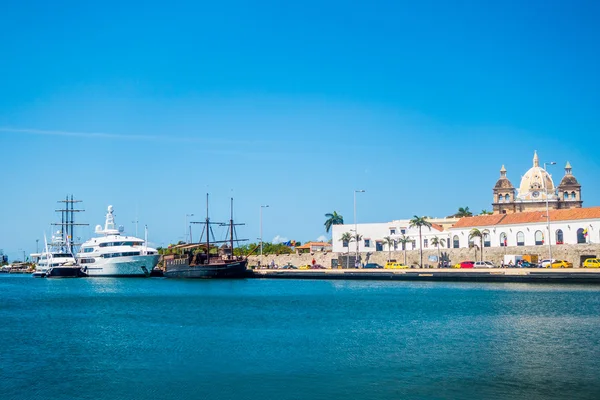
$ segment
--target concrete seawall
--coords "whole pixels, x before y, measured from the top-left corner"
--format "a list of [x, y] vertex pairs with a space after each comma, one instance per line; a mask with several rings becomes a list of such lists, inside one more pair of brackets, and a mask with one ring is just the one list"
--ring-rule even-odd
[[600, 284], [600, 270], [584, 269], [553, 270], [541, 269], [509, 269], [500, 268], [496, 269], [474, 269], [470, 270], [458, 269], [421, 269], [387, 270], [380, 269], [374, 270], [350, 269], [342, 270], [338, 269], [328, 270], [253, 270], [250, 278], [275, 279], [302, 279], [325, 280], [374, 280], [397, 281], [431, 281], [454, 282], [488, 282], [553, 283]]
[[[338, 256], [345, 257], [346, 253], [325, 253], [317, 252], [312, 254], [300, 254], [250, 256], [249, 261], [250, 265], [264, 265], [268, 265], [273, 261], [278, 265], [285, 265], [289, 263], [297, 266], [310, 264], [313, 258], [317, 263], [327, 267], [332, 267], [332, 259], [338, 259]], [[582, 265], [582, 257], [600, 257], [600, 244], [580, 244], [578, 245], [552, 245], [552, 257], [556, 259], [562, 259], [573, 263], [576, 268]], [[497, 265], [501, 264], [505, 255], [516, 255], [531, 254], [538, 255], [540, 260], [548, 258], [548, 246], [515, 246], [511, 247], [496, 247], [484, 248], [483, 259], [491, 261]], [[456, 249], [439, 248], [439, 255], [448, 257], [452, 263], [468, 260], [478, 261], [481, 257], [479, 250], [466, 248]], [[377, 252], [360, 253], [363, 263], [369, 262], [384, 265], [388, 258], [404, 263], [404, 251], [381, 251]], [[418, 265], [420, 261], [419, 250], [406, 250], [406, 265]], [[423, 249], [423, 258], [424, 264], [437, 264], [428, 260], [428, 256], [438, 256], [438, 249]], [[352, 251], [349, 255], [355, 255]]]

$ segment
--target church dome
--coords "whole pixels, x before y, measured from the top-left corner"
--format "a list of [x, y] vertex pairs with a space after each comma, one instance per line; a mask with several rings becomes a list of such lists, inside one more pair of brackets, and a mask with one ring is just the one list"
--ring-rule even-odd
[[539, 166], [539, 160], [536, 152], [534, 155], [533, 163], [533, 167], [528, 170], [522, 178], [520, 183], [518, 197], [522, 199], [534, 199], [540, 196], [540, 193], [545, 191], [547, 193], [552, 197], [552, 195], [555, 191], [555, 186], [549, 173]]
[[506, 178], [500, 178], [496, 183], [494, 188], [497, 189], [512, 189], [514, 188], [510, 181]]
[[569, 162], [567, 160], [567, 163], [565, 167], [565, 175], [562, 179], [559, 185], [559, 189], [564, 186], [580, 186], [580, 185], [577, 180], [572, 174], [572, 168]]
[[575, 185], [579, 185], [579, 184], [576, 178], [572, 175], [565, 175], [561, 181], [559, 186], [565, 186], [569, 185], [571, 186]]

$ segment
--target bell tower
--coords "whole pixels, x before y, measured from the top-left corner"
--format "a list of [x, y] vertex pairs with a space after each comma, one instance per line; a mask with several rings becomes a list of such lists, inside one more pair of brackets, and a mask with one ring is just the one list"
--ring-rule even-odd
[[506, 176], [506, 170], [503, 164], [500, 170], [500, 177], [496, 183], [493, 190], [493, 201], [492, 205], [493, 209], [493, 214], [503, 214], [516, 212], [515, 205], [515, 189]]
[[583, 202], [581, 196], [581, 186], [573, 175], [572, 172], [572, 168], [568, 160], [565, 166], [565, 175], [562, 179], [558, 187], [559, 204], [559, 208], [563, 209], [576, 208], [581, 208]]

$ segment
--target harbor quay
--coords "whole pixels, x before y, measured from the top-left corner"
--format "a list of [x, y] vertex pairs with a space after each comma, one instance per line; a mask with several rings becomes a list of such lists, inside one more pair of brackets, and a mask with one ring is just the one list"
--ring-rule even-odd
[[392, 270], [372, 269], [339, 269], [317, 270], [287, 270], [269, 269], [252, 271], [251, 278], [277, 279], [341, 280], [368, 280], [391, 281], [426, 281], [449, 282], [526, 283], [550, 283], [600, 284], [600, 270], [592, 269], [579, 269], [559, 270], [532, 268], [468, 269], [447, 269], [434, 268], [426, 270], [418, 269]]
[[[475, 248], [442, 248], [438, 249], [432, 248], [423, 250], [424, 267], [437, 267], [437, 261], [428, 261], [435, 259], [447, 260], [448, 264], [452, 265], [466, 260], [477, 261], [481, 259], [491, 261], [495, 266], [502, 266], [506, 255], [535, 255], [540, 261], [548, 258], [548, 246], [509, 246], [484, 248], [482, 257], [479, 250]], [[249, 265], [267, 267], [273, 264], [280, 267], [290, 264], [296, 266], [311, 264], [313, 260], [326, 268], [336, 268], [336, 265], [345, 265], [347, 259], [351, 259], [350, 266], [354, 265], [355, 253], [352, 249], [349, 253], [333, 252], [317, 252], [301, 254], [289, 254], [254, 256], [249, 256]], [[596, 258], [600, 255], [600, 243], [590, 243], [589, 244], [565, 245], [556, 245], [552, 247], [552, 258], [569, 261], [573, 264], [574, 269], [581, 268], [585, 259]], [[417, 269], [420, 261], [420, 253], [418, 248], [404, 251], [386, 251], [360, 252], [359, 257], [361, 267], [368, 263], [375, 263], [383, 266], [388, 260], [394, 260]]]

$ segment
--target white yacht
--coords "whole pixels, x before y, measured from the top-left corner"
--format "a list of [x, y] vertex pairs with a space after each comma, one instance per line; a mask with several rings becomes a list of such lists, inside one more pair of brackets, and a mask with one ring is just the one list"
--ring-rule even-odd
[[71, 249], [70, 244], [65, 239], [62, 231], [57, 231], [51, 238], [51, 243], [46, 243], [43, 253], [31, 254], [32, 259], [36, 260], [36, 264], [35, 271], [32, 275], [35, 277], [46, 277], [55, 267], [57, 272], [60, 267], [67, 265], [76, 265], [75, 259], [70, 249]]
[[77, 257], [82, 270], [90, 277], [99, 276], [113, 276], [118, 277], [133, 276], [148, 276], [159, 261], [159, 255], [156, 249], [148, 247], [146, 240], [130, 236], [122, 235], [122, 228], [116, 230], [112, 206], [108, 206], [104, 230], [99, 224], [94, 231], [101, 236], [89, 240], [82, 245]]

